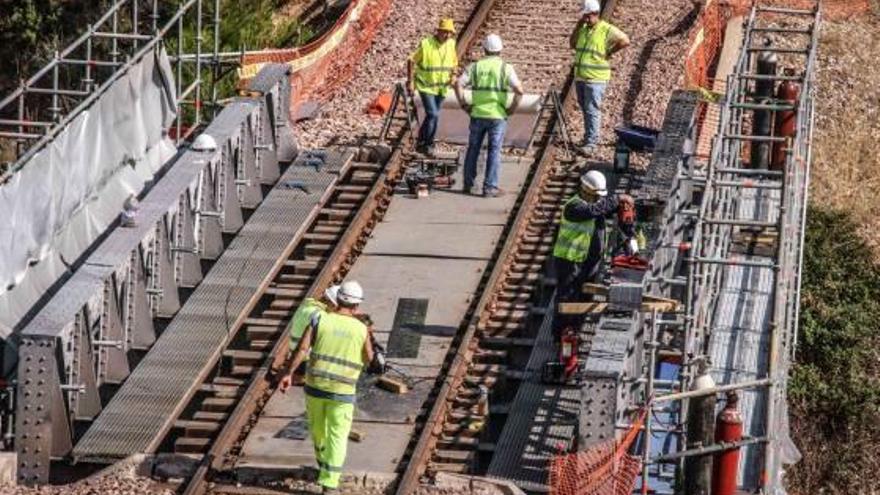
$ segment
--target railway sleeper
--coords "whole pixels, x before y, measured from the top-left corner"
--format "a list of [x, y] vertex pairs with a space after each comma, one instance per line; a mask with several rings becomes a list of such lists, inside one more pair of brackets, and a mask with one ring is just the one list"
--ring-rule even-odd
[[201, 410], [208, 412], [228, 413], [234, 407], [238, 400], [234, 398], [218, 397], [208, 397], [202, 401]]
[[293, 269], [294, 274], [307, 275], [313, 275], [319, 270], [319, 263], [312, 260], [288, 260], [283, 263], [285, 267]]
[[262, 326], [248, 325], [245, 330], [247, 339], [249, 343], [251, 342], [263, 340], [270, 340], [275, 338], [283, 330], [284, 326]]
[[176, 420], [173, 427], [183, 431], [183, 436], [191, 438], [210, 438], [217, 433], [220, 429], [221, 424], [215, 421], [195, 420]]
[[231, 361], [233, 366], [248, 365], [253, 365], [262, 363], [265, 359], [268, 353], [260, 351], [245, 350], [231, 349], [223, 350], [223, 356]]
[[174, 452], [180, 454], [201, 454], [206, 453], [213, 441], [211, 438], [197, 437], [180, 437], [175, 440], [174, 447]]

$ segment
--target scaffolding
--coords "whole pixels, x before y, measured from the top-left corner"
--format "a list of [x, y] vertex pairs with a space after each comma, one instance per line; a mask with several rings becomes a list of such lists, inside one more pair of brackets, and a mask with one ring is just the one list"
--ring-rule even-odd
[[[123, 75], [164, 43], [171, 43], [177, 54], [171, 57], [175, 74], [178, 117], [172, 131], [178, 143], [194, 132], [203, 121], [204, 101], [208, 100], [212, 115], [216, 114], [217, 82], [221, 78], [219, 51], [220, 37], [220, 0], [188, 0], [169, 5], [158, 0], [118, 0], [92, 24], [88, 26], [87, 31], [65, 48], [56, 51], [50, 61], [0, 102], [0, 138], [15, 141], [16, 161], [0, 169], [0, 183], [5, 182], [80, 114], [88, 109]], [[209, 2], [213, 4], [210, 22], [203, 22], [206, 12], [204, 6]], [[206, 51], [204, 36], [209, 34], [211, 51]]]
[[[655, 313], [644, 319], [645, 375], [641, 406], [651, 403], [640, 446], [644, 467], [638, 493], [666, 493], [681, 492], [685, 459], [699, 458], [735, 448], [754, 449], [755, 455], [741, 456], [737, 484], [741, 489], [783, 494], [783, 465], [796, 461], [799, 455], [788, 437], [786, 390], [788, 371], [797, 344], [802, 257], [813, 127], [813, 95], [820, 16], [818, 1], [810, 9], [796, 9], [765, 5], [753, 5], [745, 23], [743, 41], [734, 72], [726, 80], [727, 91], [720, 101], [720, 119], [708, 164], [686, 159], [678, 179], [695, 190], [694, 208], [680, 210], [681, 221], [691, 226], [686, 258], [687, 276], [684, 313], [672, 319]], [[733, 444], [706, 443], [689, 449], [687, 420], [692, 400], [732, 390], [745, 394], [746, 436]], [[671, 356], [681, 367], [676, 380], [657, 379], [658, 364]], [[706, 363], [717, 385], [704, 390], [694, 390], [700, 363]], [[659, 454], [651, 444], [651, 436], [659, 429], [664, 430], [672, 448]], [[800, 92], [795, 100], [777, 97], [776, 86], [781, 83], [798, 85]], [[784, 118], [794, 118], [794, 132], [783, 135], [773, 123]], [[778, 61], [770, 71], [758, 63], [761, 57]], [[660, 339], [662, 328], [673, 328], [674, 339]], [[671, 424], [657, 428], [658, 415], [668, 417]], [[742, 311], [755, 313], [746, 323], [739, 315]], [[670, 475], [668, 466], [677, 466], [678, 474]], [[771, 126], [761, 126], [760, 119], [769, 119]], [[770, 163], [773, 152], [779, 158]]]

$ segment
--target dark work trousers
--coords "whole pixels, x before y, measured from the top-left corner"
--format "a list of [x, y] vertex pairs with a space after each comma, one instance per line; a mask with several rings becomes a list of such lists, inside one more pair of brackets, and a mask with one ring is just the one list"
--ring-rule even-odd
[[433, 146], [439, 120], [440, 108], [445, 96], [442, 96], [419, 92], [425, 113], [425, 118], [419, 130], [417, 146]]
[[583, 263], [577, 263], [554, 257], [555, 266], [558, 284], [557, 287], [557, 299], [561, 302], [575, 302], [583, 299], [582, 294], [582, 287], [585, 282], [594, 282], [598, 279], [601, 257], [588, 257]]

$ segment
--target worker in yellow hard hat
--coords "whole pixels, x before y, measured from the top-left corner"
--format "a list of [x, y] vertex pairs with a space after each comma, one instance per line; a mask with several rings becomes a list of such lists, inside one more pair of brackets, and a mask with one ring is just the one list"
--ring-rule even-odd
[[418, 91], [425, 111], [425, 117], [418, 134], [416, 151], [433, 156], [433, 146], [439, 119], [440, 108], [448, 90], [453, 85], [458, 63], [454, 24], [453, 20], [447, 18], [441, 20], [434, 34], [421, 40], [416, 50], [410, 57], [407, 64], [408, 84], [410, 92]]

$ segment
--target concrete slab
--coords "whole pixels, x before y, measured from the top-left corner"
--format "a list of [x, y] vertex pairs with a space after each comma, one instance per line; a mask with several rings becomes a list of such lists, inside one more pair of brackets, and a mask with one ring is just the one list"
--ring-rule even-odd
[[377, 332], [389, 332], [392, 327], [394, 316], [399, 298], [424, 298], [429, 300], [424, 330], [424, 335], [452, 335], [458, 327], [487, 265], [486, 260], [479, 260], [390, 256], [368, 256], [361, 256], [349, 274], [350, 279], [358, 280], [368, 291], [361, 309], [373, 318]]
[[[433, 190], [428, 198], [418, 199], [408, 194], [396, 195], [383, 221], [389, 223], [403, 221], [411, 223], [433, 224], [503, 225], [513, 207], [518, 193], [523, 187], [530, 163], [529, 159], [505, 158], [502, 162], [498, 186], [507, 193], [497, 198], [485, 198], [467, 195], [461, 191], [463, 181], [462, 168], [455, 174], [456, 183], [453, 190]], [[482, 179], [478, 176], [478, 186]]]
[[[308, 434], [304, 411], [298, 411], [296, 415], [284, 417], [264, 417], [254, 426], [243, 447], [241, 457], [235, 466], [239, 468], [258, 467], [272, 469], [298, 468], [304, 466], [316, 467], [313, 450], [313, 445]], [[370, 473], [394, 473], [400, 455], [404, 452], [414, 428], [413, 424], [391, 424], [360, 420], [356, 418], [352, 427], [364, 436], [361, 442], [349, 442], [345, 469], [347, 473], [357, 472]], [[382, 452], [394, 452], [392, 456], [376, 455]]]
[[495, 245], [503, 229], [501, 225], [433, 224], [418, 222], [383, 222], [374, 230], [372, 238], [364, 250], [364, 254], [373, 255], [392, 255], [444, 258], [455, 258], [489, 260], [494, 250]]
[[[388, 342], [401, 298], [427, 300], [427, 310], [419, 303], [418, 321], [398, 332], [398, 346], [407, 351], [389, 359], [392, 368], [388, 375], [406, 382], [410, 390], [405, 394], [393, 394], [375, 386], [376, 377], [364, 376], [359, 384], [354, 428], [366, 436], [362, 442], [350, 442], [345, 473], [393, 474], [414, 432], [414, 421], [425, 404], [451, 343], [472, 301], [528, 172], [529, 161], [508, 157], [502, 166], [500, 184], [507, 193], [497, 198], [485, 198], [463, 194], [459, 191], [433, 191], [429, 198], [417, 199], [404, 192], [396, 193], [383, 221], [375, 229], [362, 254], [349, 272], [347, 278], [358, 280], [365, 289], [366, 296], [361, 309], [372, 317], [377, 339], [384, 344]], [[275, 393], [270, 399], [261, 418], [246, 440], [236, 468], [293, 470], [315, 465], [305, 417], [305, 399], [301, 388], [296, 388], [286, 394]]]

